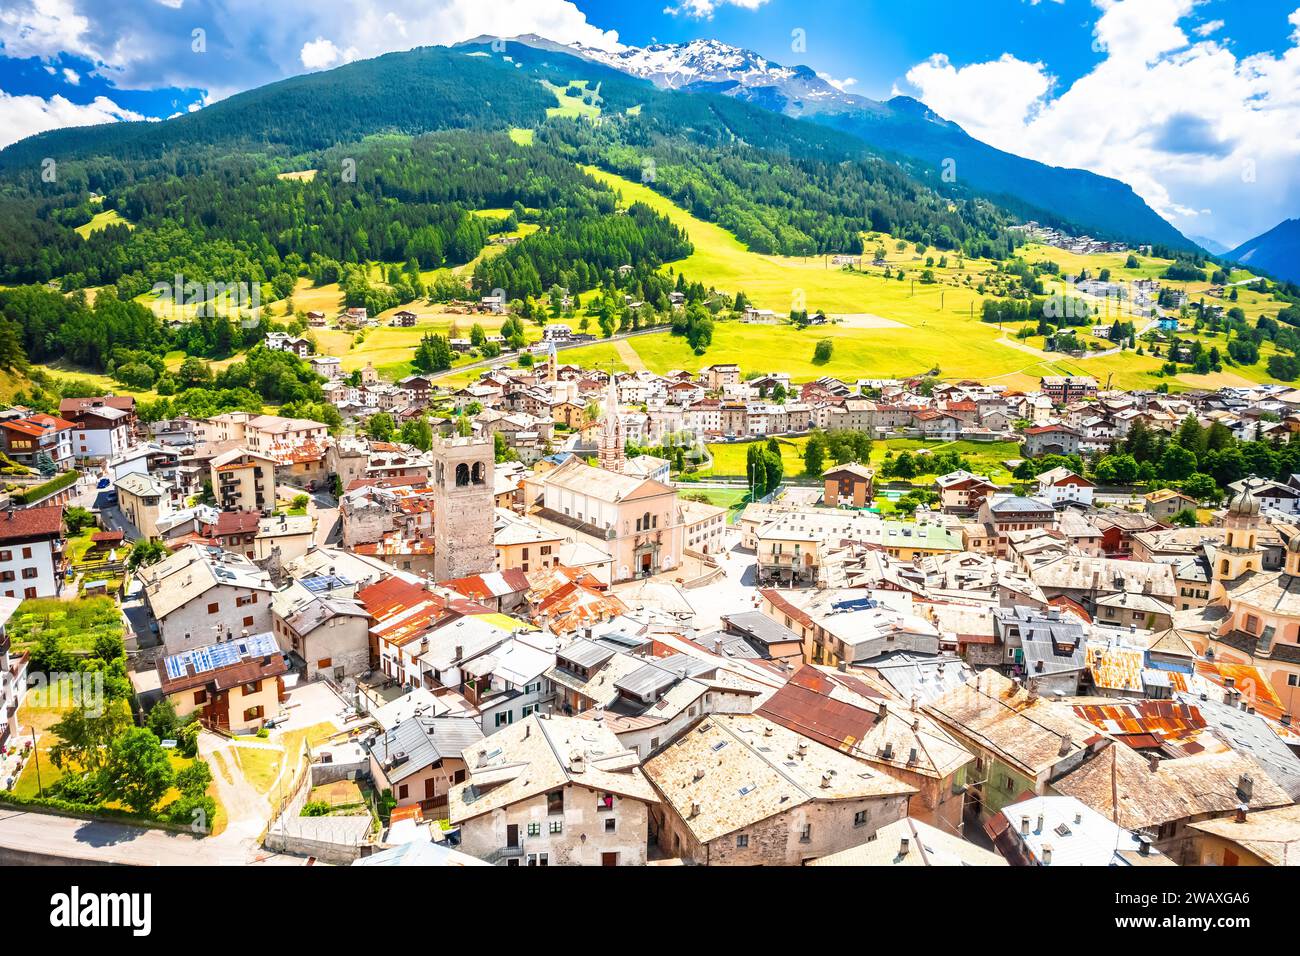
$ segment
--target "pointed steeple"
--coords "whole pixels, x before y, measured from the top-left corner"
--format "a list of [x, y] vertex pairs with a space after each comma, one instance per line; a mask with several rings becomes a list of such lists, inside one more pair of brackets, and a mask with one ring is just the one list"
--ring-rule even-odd
[[599, 463], [601, 467], [614, 472], [622, 472], [625, 459], [625, 445], [624, 432], [620, 414], [618, 391], [614, 373], [611, 371], [603, 410], [601, 435], [599, 445]]

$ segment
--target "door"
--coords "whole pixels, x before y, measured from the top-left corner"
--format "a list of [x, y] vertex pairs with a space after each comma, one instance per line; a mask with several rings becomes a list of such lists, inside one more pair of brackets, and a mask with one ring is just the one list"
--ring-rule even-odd
[[519, 827], [515, 824], [509, 824], [507, 827], [507, 848], [515, 848], [519, 847]]
[[647, 575], [651, 573], [652, 567], [652, 555], [648, 553], [641, 556], [641, 570], [643, 574]]
[[618, 852], [603, 852], [601, 855], [601, 866], [618, 866]]

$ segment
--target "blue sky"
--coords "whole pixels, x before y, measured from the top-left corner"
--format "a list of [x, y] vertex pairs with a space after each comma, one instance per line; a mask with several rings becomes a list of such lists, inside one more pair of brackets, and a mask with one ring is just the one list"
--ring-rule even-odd
[[[915, 4], [881, 0], [646, 0], [347, 0], [1, 0], [0, 5], [0, 145], [51, 127], [174, 115], [275, 79], [411, 46], [453, 42], [473, 35], [529, 32], [606, 47], [713, 38], [755, 50], [777, 63], [809, 65], [854, 93], [879, 99], [907, 92], [993, 145], [1054, 164], [1086, 168], [1125, 180], [1185, 233], [1236, 244], [1300, 211], [1300, 0], [926, 0], [922, 16]], [[802, 31], [803, 48], [791, 49], [794, 30]]]

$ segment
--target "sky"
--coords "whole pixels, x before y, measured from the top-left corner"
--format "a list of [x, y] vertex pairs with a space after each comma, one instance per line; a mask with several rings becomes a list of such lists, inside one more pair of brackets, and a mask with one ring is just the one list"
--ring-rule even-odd
[[406, 0], [0, 0], [0, 146], [45, 129], [116, 121], [167, 118], [277, 79], [413, 46], [454, 42], [480, 34], [530, 33], [607, 48], [709, 37], [754, 50], [778, 64], [806, 64], [847, 91], [876, 99], [912, 95], [991, 145], [1054, 165], [1084, 168], [1125, 181], [1184, 233], [1234, 246], [1300, 213], [1300, 0], [926, 0], [924, 9], [895, 0]]

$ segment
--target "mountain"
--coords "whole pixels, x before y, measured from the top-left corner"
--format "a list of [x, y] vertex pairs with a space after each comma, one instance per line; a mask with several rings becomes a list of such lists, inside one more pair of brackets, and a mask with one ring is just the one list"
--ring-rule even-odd
[[1300, 283], [1300, 218], [1284, 221], [1272, 229], [1226, 253], [1223, 258], [1237, 262], [1247, 267], [1268, 273], [1278, 278]]
[[1105, 237], [1191, 249], [1196, 245], [1149, 207], [1126, 183], [1083, 170], [1055, 167], [997, 149], [978, 140], [913, 98], [899, 96], [884, 102], [844, 92], [805, 66], [783, 66], [752, 52], [710, 39], [630, 48], [615, 53], [582, 46], [572, 47], [581, 56], [648, 80], [661, 88], [694, 92], [708, 91], [740, 99], [788, 116], [808, 119], [852, 134], [882, 152], [917, 161], [912, 173], [932, 185], [941, 186], [944, 162], [954, 160], [957, 180], [1023, 216]]
[[1188, 238], [1213, 255], [1220, 256], [1229, 252], [1229, 247], [1211, 238], [1202, 236], [1189, 236]]
[[[610, 224], [616, 197], [580, 172], [588, 164], [634, 179], [657, 167], [652, 189], [731, 232], [755, 252], [805, 256], [860, 250], [862, 231], [882, 232], [971, 257], [1004, 259], [1015, 250], [1010, 215], [995, 204], [956, 189], [938, 190], [851, 134], [779, 114], [733, 97], [671, 91], [546, 42], [478, 43], [449, 48], [418, 48], [294, 78], [238, 94], [202, 110], [162, 122], [112, 124], [47, 132], [0, 150], [0, 284], [58, 281], [67, 289], [114, 283], [134, 296], [162, 276], [259, 275], [286, 279], [306, 261], [327, 281], [343, 280], [347, 265], [369, 258], [430, 268], [472, 260], [488, 237], [480, 209], [538, 209], [545, 226], [491, 267], [515, 272], [506, 287], [532, 290], [541, 276], [560, 282], [564, 255], [586, 263], [587, 272], [571, 269], [560, 284], [585, 289], [607, 254], [622, 263], [667, 259], [674, 244], [658, 221]], [[599, 123], [549, 117], [572, 97], [600, 111]], [[133, 227], [108, 227], [84, 236], [76, 231], [103, 210], [115, 211]], [[277, 173], [307, 169], [321, 173], [309, 182], [279, 179]], [[527, 146], [507, 134], [517, 127], [536, 131]], [[57, 162], [57, 179], [44, 181], [42, 157]]]

